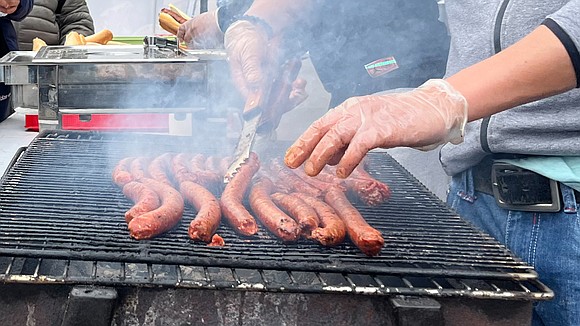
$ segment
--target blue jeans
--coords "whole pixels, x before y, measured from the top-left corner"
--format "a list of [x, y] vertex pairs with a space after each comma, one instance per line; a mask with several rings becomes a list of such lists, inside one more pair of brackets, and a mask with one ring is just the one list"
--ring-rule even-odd
[[550, 301], [537, 302], [534, 307], [533, 325], [580, 325], [580, 216], [573, 192], [570, 188], [563, 186], [562, 191], [565, 209], [557, 213], [541, 213], [506, 210], [498, 207], [493, 196], [483, 193], [474, 191], [472, 174], [470, 170], [453, 177], [446, 203], [457, 211], [459, 215], [507, 246], [514, 254], [533, 266], [538, 273], [541, 281], [554, 291], [556, 297]]

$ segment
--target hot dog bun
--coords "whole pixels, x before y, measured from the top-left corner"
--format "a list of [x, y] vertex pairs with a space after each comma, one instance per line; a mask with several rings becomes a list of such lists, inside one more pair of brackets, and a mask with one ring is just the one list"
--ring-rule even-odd
[[32, 43], [33, 45], [32, 51], [39, 51], [42, 47], [47, 45], [45, 41], [37, 37], [35, 38], [34, 38]]
[[92, 42], [99, 43], [104, 45], [106, 44], [113, 39], [113, 34], [110, 30], [106, 29], [104, 29], [96, 33], [85, 38], [87, 42]]
[[79, 45], [85, 45], [86, 41], [84, 36], [74, 31], [69, 33], [66, 36], [64, 45], [70, 46]]
[[168, 6], [170, 10], [176, 13], [183, 18], [187, 20], [189, 20], [192, 18], [186, 14], [182, 11], [172, 4], [169, 4]]
[[174, 35], [176, 35], [180, 25], [172, 16], [166, 13], [162, 12], [159, 15], [159, 25], [165, 30], [170, 33]]

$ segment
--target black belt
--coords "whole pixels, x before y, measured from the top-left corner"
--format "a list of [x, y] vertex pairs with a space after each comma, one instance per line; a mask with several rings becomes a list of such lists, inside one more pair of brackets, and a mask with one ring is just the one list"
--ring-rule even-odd
[[[507, 209], [514, 210], [544, 212], [559, 212], [562, 206], [562, 201], [559, 187], [559, 183], [536, 173], [513, 165], [497, 161], [489, 157], [484, 159], [481, 163], [472, 168], [473, 181], [475, 191], [482, 192], [494, 196], [499, 206]], [[574, 191], [577, 203], [580, 203], [580, 192]]]

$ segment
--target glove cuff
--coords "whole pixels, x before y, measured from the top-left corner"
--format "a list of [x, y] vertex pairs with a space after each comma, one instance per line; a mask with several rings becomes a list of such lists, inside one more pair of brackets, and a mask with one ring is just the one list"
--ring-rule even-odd
[[468, 118], [468, 105], [467, 101], [463, 95], [453, 87], [450, 83], [443, 79], [430, 79], [418, 88], [431, 93], [435, 91], [436, 92], [444, 94], [444, 96], [437, 96], [436, 98], [442, 99], [442, 103], [434, 103], [434, 107], [441, 111], [441, 115], [449, 119], [449, 131], [447, 139], [444, 140], [456, 145], [462, 143], [464, 138], [465, 130]]

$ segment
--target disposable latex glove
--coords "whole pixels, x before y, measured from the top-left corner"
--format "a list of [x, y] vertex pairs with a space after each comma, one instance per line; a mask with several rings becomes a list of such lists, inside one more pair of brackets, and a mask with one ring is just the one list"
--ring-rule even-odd
[[[278, 59], [278, 48], [271, 42], [267, 33], [262, 27], [247, 21], [237, 21], [230, 26], [225, 33], [224, 42], [225, 47], [228, 57], [231, 73], [234, 83], [244, 98], [248, 99], [250, 109], [263, 104], [261, 102], [267, 94], [267, 87], [272, 83], [274, 74], [273, 68], [281, 64]], [[250, 102], [255, 99], [255, 103]]]
[[7, 14], [11, 14], [15, 12], [18, 8], [19, 3], [20, 5], [20, 0], [0, 0], [0, 12]]
[[297, 78], [301, 65], [300, 58], [284, 59], [286, 49], [282, 45], [282, 36], [278, 36], [271, 39], [262, 26], [246, 21], [238, 21], [230, 26], [226, 32], [224, 42], [228, 57], [231, 73], [234, 83], [247, 102], [243, 112], [246, 116], [251, 114], [253, 110], [259, 108], [263, 110], [258, 132], [266, 134], [277, 128], [282, 115], [291, 110], [307, 98], [305, 87], [307, 82]]
[[345, 179], [361, 161], [367, 152], [375, 148], [411, 147], [432, 148], [447, 142], [457, 144], [463, 141], [464, 128], [467, 121], [467, 102], [463, 96], [444, 80], [436, 79], [428, 81], [418, 88], [408, 92], [366, 96], [350, 98], [313, 123], [288, 150], [285, 157], [285, 163], [291, 168], [298, 168], [303, 162], [306, 174], [313, 176], [318, 174], [326, 164], [337, 164], [337, 175]]
[[179, 39], [187, 43], [191, 48], [198, 49], [220, 48], [223, 47], [223, 41], [224, 35], [218, 25], [216, 12], [215, 10], [200, 14], [185, 22], [179, 27], [177, 35]]

